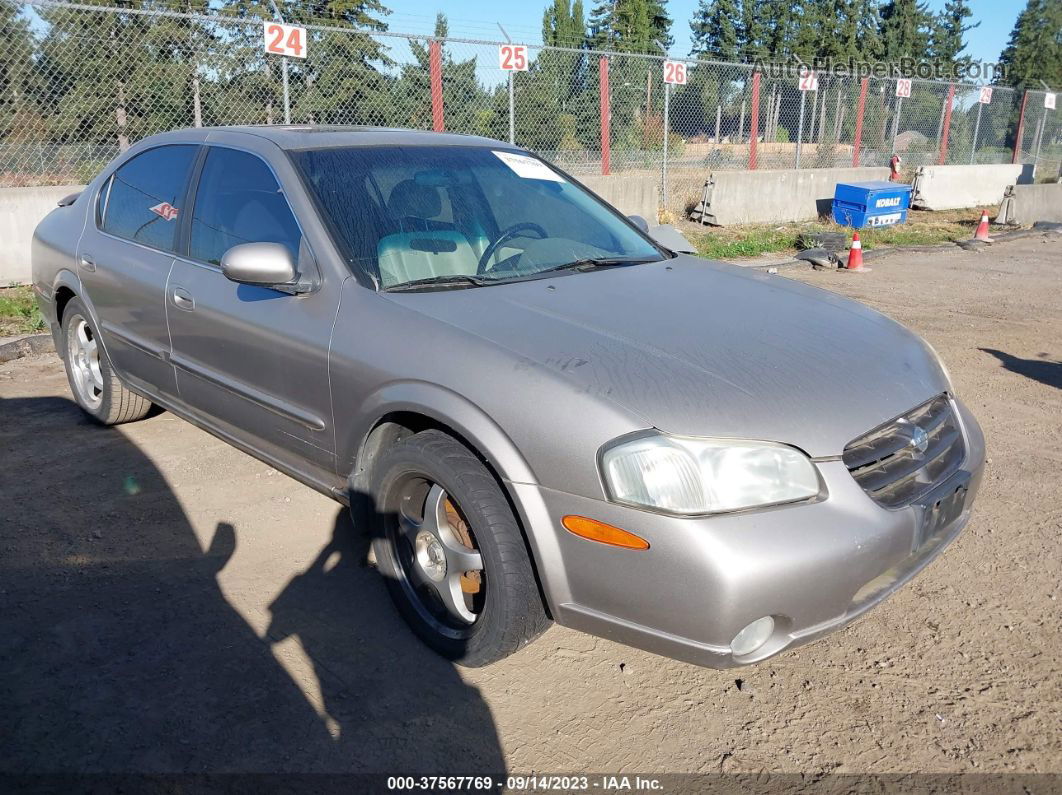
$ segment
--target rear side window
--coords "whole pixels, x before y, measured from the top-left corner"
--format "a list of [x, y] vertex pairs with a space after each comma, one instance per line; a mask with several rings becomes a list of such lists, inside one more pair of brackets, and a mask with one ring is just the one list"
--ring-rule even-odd
[[278, 183], [269, 167], [257, 156], [236, 150], [215, 147], [210, 149], [199, 181], [191, 223], [190, 254], [192, 258], [217, 265], [226, 251], [236, 245], [253, 242], [269, 242], [282, 244], [288, 248], [294, 261], [298, 259], [301, 231]]
[[197, 145], [169, 145], [148, 150], [121, 166], [112, 176], [101, 209], [101, 225], [104, 232], [162, 250], [173, 251], [176, 231], [190, 171], [198, 149]]

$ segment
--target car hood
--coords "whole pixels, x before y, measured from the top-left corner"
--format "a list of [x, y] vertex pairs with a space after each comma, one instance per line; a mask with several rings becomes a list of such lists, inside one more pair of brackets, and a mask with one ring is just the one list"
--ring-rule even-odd
[[492, 342], [562, 375], [581, 390], [620, 405], [647, 425], [678, 434], [771, 440], [792, 444], [817, 457], [840, 455], [846, 443], [948, 388], [945, 376], [922, 340], [892, 320], [854, 301], [785, 278], [726, 264], [682, 256], [666, 262], [601, 270], [483, 288], [386, 295], [393, 301]]

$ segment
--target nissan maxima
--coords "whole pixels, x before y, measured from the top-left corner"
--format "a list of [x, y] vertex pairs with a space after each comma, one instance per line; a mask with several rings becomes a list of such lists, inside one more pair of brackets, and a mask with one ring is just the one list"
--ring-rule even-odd
[[138, 420], [158, 405], [351, 507], [356, 529], [371, 534], [374, 560], [402, 616], [427, 646], [465, 666], [485, 665], [517, 651], [555, 623], [712, 668], [753, 663], [841, 628], [886, 598], [938, 555], [967, 524], [985, 458], [984, 437], [929, 344], [862, 304], [774, 275], [674, 252], [643, 219], [625, 217], [556, 167], [513, 145], [483, 138], [392, 129], [282, 126], [183, 130], [144, 139], [116, 158], [80, 194], [66, 198], [37, 226], [33, 246], [34, 285], [80, 408], [105, 425]]

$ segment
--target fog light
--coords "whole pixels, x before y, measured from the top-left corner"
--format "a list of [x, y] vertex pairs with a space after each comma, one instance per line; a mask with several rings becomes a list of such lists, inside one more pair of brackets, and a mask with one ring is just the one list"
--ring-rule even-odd
[[749, 654], [761, 647], [770, 637], [774, 630], [775, 622], [771, 616], [765, 616], [750, 623], [735, 636], [731, 644], [731, 651], [736, 656], [741, 656]]

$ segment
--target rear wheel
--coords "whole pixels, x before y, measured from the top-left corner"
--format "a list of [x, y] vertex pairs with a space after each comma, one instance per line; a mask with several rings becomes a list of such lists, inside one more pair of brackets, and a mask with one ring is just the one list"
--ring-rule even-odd
[[509, 655], [539, 636], [549, 625], [521, 531], [502, 490], [488, 469], [464, 446], [441, 431], [429, 430], [400, 441], [386, 451], [374, 468], [373, 494], [376, 504], [374, 549], [377, 562], [399, 611], [421, 639], [442, 656], [466, 666], [483, 666]]
[[112, 425], [141, 419], [151, 410], [152, 404], [149, 400], [127, 389], [114, 373], [88, 312], [80, 300], [73, 298], [65, 307], [62, 324], [62, 355], [72, 392], [78, 405], [95, 420], [105, 425]]

